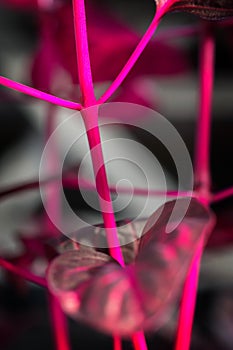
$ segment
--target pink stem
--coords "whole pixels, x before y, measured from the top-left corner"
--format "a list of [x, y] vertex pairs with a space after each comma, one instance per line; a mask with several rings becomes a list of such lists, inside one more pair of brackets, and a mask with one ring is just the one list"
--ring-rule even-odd
[[[125, 265], [119, 242], [114, 214], [107, 178], [103, 155], [101, 141], [100, 132], [98, 122], [98, 111], [97, 107], [90, 112], [87, 110], [82, 113], [87, 133], [88, 140], [91, 151], [91, 154], [98, 195], [106, 232], [107, 239], [111, 256], [118, 261], [121, 266]], [[88, 46], [85, 9], [84, 0], [73, 0], [75, 32], [77, 56], [78, 67], [80, 86], [84, 107], [92, 106], [96, 104], [91, 69]], [[137, 342], [137, 335], [134, 335], [135, 343], [138, 343], [138, 350], [140, 345], [141, 340], [144, 336], [141, 334]], [[92, 151], [94, 148], [98, 151], [94, 154]], [[146, 350], [146, 347], [142, 347], [141, 350]], [[98, 169], [99, 164], [100, 164], [100, 168]]]
[[113, 349], [116, 350], [122, 350], [122, 346], [121, 339], [120, 337], [115, 335], [113, 338]]
[[41, 277], [36, 276], [30, 272], [20, 267], [13, 264], [2, 258], [0, 258], [0, 266], [1, 266], [5, 269], [29, 281], [30, 282], [34, 283], [43, 287], [47, 287], [47, 283], [45, 279]]
[[152, 37], [158, 26], [159, 22], [168, 9], [172, 4], [174, 0], [173, 1], [169, 1], [164, 3], [166, 4], [158, 8], [152, 21], [146, 32], [143, 36], [139, 43], [123, 68], [116, 78], [110, 86], [100, 98], [99, 97], [98, 103], [103, 103], [107, 101], [114, 93], [116, 91], [127, 76], [135, 64], [147, 45]]
[[22, 93], [36, 98], [56, 105], [70, 109], [79, 110], [83, 109], [82, 108], [81, 104], [66, 100], [47, 93], [38, 90], [20, 83], [14, 81], [4, 77], [0, 76], [0, 85], [4, 86]]
[[[57, 186], [56, 182], [49, 182], [46, 187], [45, 195], [46, 205], [47, 209], [48, 207], [48, 212], [52, 213], [52, 217], [55, 218], [55, 222], [60, 222], [61, 211], [60, 188], [59, 186]], [[54, 174], [58, 173], [59, 169], [59, 163], [58, 146], [53, 139], [53, 144], [50, 140], [50, 145], [48, 155], [46, 161], [47, 172], [50, 176], [54, 176]], [[55, 128], [56, 114], [57, 107], [53, 105], [49, 105], [48, 108], [46, 121], [45, 126], [45, 142], [47, 142], [52, 134]], [[46, 231], [54, 235], [58, 233], [57, 229], [45, 212], [45, 225]]]
[[[52, 182], [56, 182], [60, 181], [59, 176], [51, 176], [44, 180], [39, 182], [39, 180], [32, 180], [28, 182], [7, 187], [7, 188], [0, 189], [0, 198], [2, 199], [7, 196], [17, 194], [17, 193], [29, 190], [35, 190], [39, 188], [39, 186], [45, 186]], [[134, 196], [158, 196], [177, 197], [178, 195], [184, 197], [197, 196], [195, 192], [187, 191], [170, 191], [152, 190], [148, 190], [141, 188], [134, 188]], [[84, 179], [79, 179], [79, 184], [77, 178], [73, 176], [67, 176], [62, 180], [64, 187], [74, 189], [80, 188], [92, 191], [96, 190], [96, 186], [90, 182]], [[118, 193], [125, 194], [132, 193], [130, 189], [118, 187], [116, 190], [116, 186], [110, 185], [109, 188], [111, 193]]]
[[200, 195], [205, 198], [209, 195], [210, 185], [210, 166], [209, 162], [210, 146], [210, 136], [211, 130], [210, 126], [211, 122], [212, 97], [213, 93], [214, 71], [214, 63], [215, 43], [212, 28], [209, 24], [204, 24], [202, 43], [200, 49], [200, 97], [199, 116], [197, 133], [196, 146], [195, 169], [195, 185]]
[[[200, 48], [200, 109], [197, 133], [196, 146], [195, 176], [196, 184], [199, 186], [198, 191], [199, 199], [202, 201], [204, 205], [208, 205], [210, 198], [210, 174], [209, 165], [210, 143], [210, 132], [211, 110], [214, 75], [214, 62], [215, 42], [211, 24], [207, 23], [203, 23], [203, 35]], [[194, 313], [195, 307], [200, 265], [204, 246], [204, 240], [197, 251], [185, 283], [181, 302], [175, 350], [188, 350], [190, 347]]]
[[57, 350], [70, 350], [70, 346], [68, 336], [68, 330], [67, 321], [66, 317], [63, 312], [58, 301], [55, 296], [50, 293], [48, 294], [49, 298], [49, 304], [51, 316], [51, 322], [53, 329], [54, 336]]
[[85, 7], [84, 0], [73, 0], [73, 10], [74, 18], [75, 36], [76, 46], [78, 69], [79, 79], [81, 92], [82, 94], [84, 108], [96, 104], [96, 99], [94, 93], [94, 89], [92, 77], [90, 59], [89, 54], [87, 34]]
[[[111, 199], [104, 162], [101, 144], [101, 140], [98, 123], [98, 112], [97, 107], [82, 112], [83, 119], [85, 124], [89, 145], [91, 150], [97, 147], [98, 149], [94, 156], [93, 151], [91, 154], [97, 190], [98, 192], [100, 205], [106, 231], [107, 239], [111, 256], [119, 262], [124, 267], [124, 261], [120, 246]], [[77, 54], [78, 69], [80, 85], [84, 107], [88, 107], [96, 104], [96, 100], [94, 94], [94, 90], [91, 69], [88, 45], [87, 34], [85, 8], [84, 0], [73, 0], [74, 23], [75, 29], [76, 46]], [[104, 207], [106, 203], [108, 208]], [[97, 167], [101, 164], [100, 169]]]
[[138, 333], [133, 334], [132, 338], [132, 342], [134, 346], [134, 349], [137, 350], [147, 350], [147, 346], [144, 334], [143, 332], [136, 332]]
[[233, 187], [229, 188], [225, 190], [224, 190], [212, 195], [212, 199], [211, 202], [214, 203], [224, 200], [232, 196], [233, 196]]
[[[57, 350], [70, 350], [68, 335], [68, 330], [66, 316], [62, 310], [60, 305], [56, 298], [49, 292], [49, 304], [55, 341]], [[49, 183], [45, 192], [46, 196], [46, 204], [50, 211], [53, 215], [59, 222], [60, 218], [60, 210], [61, 206], [60, 199], [60, 193], [59, 188], [56, 183]], [[50, 150], [47, 161], [47, 166], [52, 175], [53, 173], [57, 173], [58, 169], [58, 157], [57, 146], [54, 142], [52, 145], [52, 150]], [[47, 118], [46, 123], [46, 141], [48, 140], [54, 129], [54, 125], [56, 115], [55, 113], [57, 108], [53, 106], [49, 106]], [[46, 230], [52, 234], [57, 234], [57, 230], [45, 212], [45, 224]]]
[[[121, 266], [124, 266], [124, 261], [119, 242], [118, 235], [110, 193], [104, 161], [102, 149], [101, 144], [101, 140], [98, 123], [98, 112], [91, 110], [90, 113], [83, 113], [83, 118], [87, 132], [88, 141], [90, 147], [94, 173], [95, 177], [97, 193], [98, 193], [100, 205], [101, 210], [105, 227], [109, 249], [111, 255], [114, 259], [118, 261]], [[91, 151], [95, 149], [94, 153]]]
[[203, 242], [199, 247], [194, 258], [192, 262], [191, 267], [185, 282], [183, 290], [183, 294], [181, 303], [180, 308], [178, 326], [175, 349], [178, 350], [188, 350], [190, 347], [192, 331], [193, 322], [196, 299], [198, 284], [200, 265], [203, 249]]

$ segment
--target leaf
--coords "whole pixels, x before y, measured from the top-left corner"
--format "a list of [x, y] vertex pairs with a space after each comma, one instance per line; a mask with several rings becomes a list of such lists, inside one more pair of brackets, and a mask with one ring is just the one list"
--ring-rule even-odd
[[[89, 226], [81, 228], [77, 232], [72, 234], [72, 239], [63, 238], [62, 242], [53, 245], [57, 245], [57, 252], [61, 254], [69, 250], [90, 251], [88, 252], [94, 251], [92, 252], [98, 251], [103, 253], [108, 254], [108, 243], [106, 237], [106, 233], [103, 225]], [[133, 262], [138, 251], [139, 238], [140, 238], [143, 228], [145, 224], [145, 220], [138, 220], [134, 222], [121, 221], [117, 222], [118, 226], [118, 238], [120, 242], [121, 246], [122, 253], [126, 264]]]
[[[146, 224], [143, 230], [139, 248], [141, 249], [151, 245], [155, 243], [162, 242], [165, 244], [170, 242], [170, 240], [177, 239], [177, 234], [179, 237], [187, 235], [187, 239], [184, 239], [183, 243], [186, 242], [186, 244], [193, 245], [200, 233], [209, 221], [212, 227], [212, 224], [210, 218], [212, 216], [209, 211], [205, 206], [201, 205], [199, 201], [192, 197], [190, 204], [189, 205], [190, 198], [185, 198], [175, 201], [167, 202], [164, 206], [159, 208], [155, 213], [151, 215]], [[172, 220], [176, 221], [175, 220], [179, 218], [179, 213], [185, 213], [185, 215], [178, 227], [170, 234], [166, 234], [166, 226], [175, 208], [176, 212]], [[187, 210], [183, 211], [185, 207]], [[186, 229], [186, 224], [188, 224]]]
[[166, 3], [171, 2], [171, 6], [169, 10], [176, 10], [188, 12], [192, 13], [199, 16], [204, 19], [211, 20], [218, 20], [223, 19], [227, 17], [233, 16], [233, 4], [232, 0], [187, 0], [179, 1], [181, 0], [176, 1], [166, 0], [155, 0], [158, 7], [160, 7]]
[[[75, 319], [85, 322], [101, 331], [127, 336], [143, 328], [147, 330], [160, 327], [169, 314], [168, 309], [176, 302], [193, 258], [198, 246], [209, 233], [214, 223], [214, 216], [200, 203], [194, 199], [190, 199], [190, 206], [185, 216], [174, 232], [166, 234], [166, 225], [172, 213], [175, 201], [166, 203], [162, 209], [162, 214], [156, 223], [151, 225], [158, 213], [153, 214], [146, 224], [137, 256], [132, 263], [122, 268], [106, 254], [92, 250], [74, 250], [68, 251], [53, 260], [48, 270], [47, 278], [50, 291], [57, 296], [65, 312]], [[178, 199], [180, 207], [187, 204], [186, 200]]]

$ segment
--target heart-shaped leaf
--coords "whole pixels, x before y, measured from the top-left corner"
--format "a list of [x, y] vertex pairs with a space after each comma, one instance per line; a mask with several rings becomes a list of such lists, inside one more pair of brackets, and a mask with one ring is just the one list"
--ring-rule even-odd
[[217, 20], [232, 16], [233, 16], [233, 0], [182, 0], [184, 1], [179, 0], [175, 1], [167, 0], [156, 0], [157, 6], [161, 7], [162, 5], [171, 3], [171, 6], [169, 10], [176, 10], [188, 12], [195, 14], [205, 19], [212, 20]]
[[[148, 220], [144, 229], [138, 253], [133, 262], [124, 268], [121, 267], [106, 254], [90, 249], [73, 250], [67, 251], [58, 257], [51, 263], [47, 276], [50, 290], [58, 297], [64, 310], [75, 319], [83, 321], [104, 332], [118, 334], [122, 336], [127, 336], [141, 329], [154, 329], [162, 324], [167, 317], [169, 308], [176, 301], [187, 274], [194, 255], [199, 245], [210, 231], [214, 221], [212, 214], [195, 199], [189, 199], [190, 205], [185, 216], [179, 220], [179, 224], [175, 230], [167, 235], [166, 226], [174, 209], [175, 201], [167, 203], [159, 210], [161, 214], [156, 223], [154, 223], [157, 212]], [[180, 208], [188, 202], [183, 199], [177, 200]]]

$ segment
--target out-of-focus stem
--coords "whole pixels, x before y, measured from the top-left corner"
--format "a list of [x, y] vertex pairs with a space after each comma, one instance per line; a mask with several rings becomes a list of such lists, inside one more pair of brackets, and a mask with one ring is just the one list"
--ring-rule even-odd
[[[31, 180], [26, 182], [13, 185], [0, 189], [0, 198], [2, 199], [7, 197], [18, 193], [24, 191], [35, 190], [42, 186], [45, 186], [53, 181], [55, 183], [60, 181], [59, 175], [55, 175], [39, 181], [40, 180]], [[175, 197], [180, 196], [185, 197], [196, 196], [195, 192], [189, 191], [173, 191], [149, 190], [135, 187], [134, 190], [134, 196], [160, 196]], [[65, 188], [76, 189], [84, 189], [92, 191], [96, 191], [96, 185], [89, 181], [85, 179], [78, 179], [74, 176], [65, 176], [62, 181]], [[109, 185], [110, 192], [112, 193], [129, 194], [131, 190], [125, 187], [117, 187], [113, 185]], [[225, 194], [221, 192], [222, 193], [216, 194], [216, 201], [218, 200], [218, 196], [222, 195], [225, 196]], [[233, 189], [229, 189], [229, 195], [233, 195]], [[213, 200], [215, 202], [215, 194]]]
[[203, 247], [204, 242], [201, 243], [197, 250], [193, 260], [187, 277], [184, 285], [182, 298], [180, 307], [178, 325], [175, 350], [188, 350], [190, 347], [192, 331], [193, 322], [196, 300], [196, 296], [198, 285], [201, 257], [202, 257]]
[[35, 275], [19, 266], [13, 264], [2, 258], [0, 258], [0, 266], [1, 266], [5, 269], [17, 275], [18, 276], [23, 278], [31, 282], [43, 287], [47, 287], [47, 283], [45, 279], [41, 277]]
[[[209, 168], [210, 146], [210, 134], [211, 112], [212, 99], [214, 75], [214, 64], [215, 42], [212, 25], [208, 23], [204, 23], [203, 25], [200, 49], [200, 104], [199, 117], [197, 131], [196, 145], [195, 164], [195, 182], [197, 189], [197, 193], [200, 200], [204, 205], [209, 205], [210, 195], [210, 172]], [[188, 350], [190, 347], [193, 322], [197, 291], [200, 266], [202, 254], [204, 248], [205, 236], [196, 253], [192, 263], [185, 283], [181, 302], [175, 350]]]
[[113, 338], [113, 350], [122, 350], [122, 345], [121, 338], [119, 336], [115, 335]]
[[195, 155], [195, 170], [194, 174], [195, 186], [197, 190], [203, 198], [207, 198], [211, 186], [210, 179], [210, 145], [211, 123], [212, 101], [213, 90], [214, 74], [215, 44], [212, 25], [208, 23], [203, 23], [203, 31], [200, 48], [200, 96], [199, 115], [197, 129], [197, 133]]
[[144, 333], [142, 332], [135, 332], [137, 333], [133, 334], [132, 338], [132, 342], [135, 350], [147, 350], [147, 346]]
[[70, 347], [68, 335], [67, 319], [64, 313], [61, 308], [60, 304], [56, 298], [55, 296], [50, 293], [48, 293], [49, 301], [49, 305], [51, 317], [51, 324], [53, 328], [54, 337], [57, 350], [68, 350], [72, 349]]
[[214, 203], [227, 199], [228, 199], [228, 198], [233, 196], [233, 187], [226, 189], [221, 191], [217, 193], [212, 195], [212, 199], [211, 202]]
[[[60, 223], [61, 209], [60, 186], [56, 182], [52, 182], [47, 184], [45, 190], [45, 197], [46, 207], [49, 213], [52, 213], [52, 216], [56, 223]], [[59, 163], [58, 146], [53, 139], [53, 144], [50, 139], [50, 146], [48, 151], [48, 155], [46, 161], [46, 171], [49, 176], [53, 176], [58, 173], [59, 169]], [[47, 116], [45, 124], [45, 142], [48, 141], [55, 128], [56, 114], [57, 108], [52, 105], [48, 106]], [[48, 216], [45, 213], [45, 224], [47, 232], [57, 235], [57, 230], [55, 226]]]

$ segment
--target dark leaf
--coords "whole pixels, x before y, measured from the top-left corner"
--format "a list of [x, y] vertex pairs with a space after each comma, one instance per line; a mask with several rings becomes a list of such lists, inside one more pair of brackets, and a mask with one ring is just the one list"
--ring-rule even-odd
[[188, 12], [192, 13], [201, 17], [205, 19], [212, 20], [217, 20], [232, 16], [233, 16], [233, 0], [187, 0], [179, 1], [181, 0], [176, 1], [172, 4], [173, 1], [169, 0], [156, 0], [157, 5], [160, 6], [166, 3], [171, 2], [170, 10], [176, 10]]

